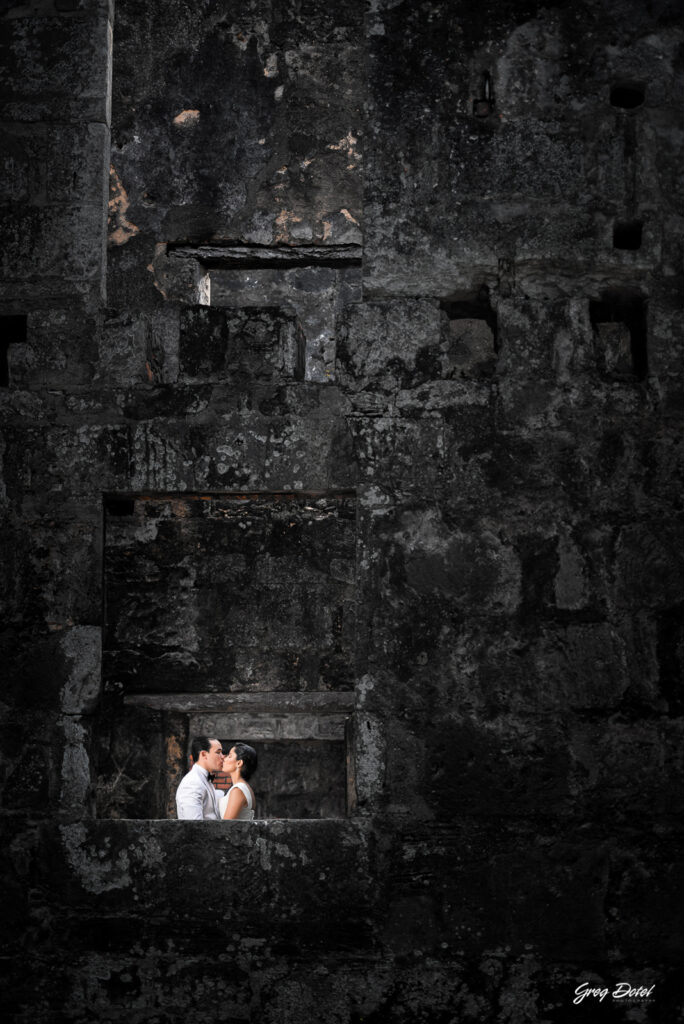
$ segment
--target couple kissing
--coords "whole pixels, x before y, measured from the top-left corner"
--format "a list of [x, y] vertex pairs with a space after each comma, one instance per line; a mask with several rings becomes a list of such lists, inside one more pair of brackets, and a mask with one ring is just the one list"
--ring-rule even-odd
[[[254, 820], [255, 794], [247, 781], [257, 769], [257, 754], [253, 747], [243, 742], [236, 742], [225, 755], [218, 739], [205, 736], [194, 737], [191, 745], [192, 767], [180, 782], [176, 794], [177, 818], [183, 820]], [[230, 775], [232, 786], [222, 798], [212, 783], [217, 772], [223, 772]]]

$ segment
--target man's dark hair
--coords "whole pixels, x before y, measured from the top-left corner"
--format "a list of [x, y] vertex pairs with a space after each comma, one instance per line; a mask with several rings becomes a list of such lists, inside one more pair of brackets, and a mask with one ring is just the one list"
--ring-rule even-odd
[[191, 752], [193, 764], [198, 764], [200, 754], [203, 750], [208, 753], [210, 749], [213, 739], [206, 736], [199, 736], [193, 738], [191, 745]]
[[236, 742], [234, 745], [236, 759], [243, 761], [241, 772], [242, 778], [248, 780], [253, 775], [257, 768], [258, 759], [257, 754], [253, 747], [243, 742]]

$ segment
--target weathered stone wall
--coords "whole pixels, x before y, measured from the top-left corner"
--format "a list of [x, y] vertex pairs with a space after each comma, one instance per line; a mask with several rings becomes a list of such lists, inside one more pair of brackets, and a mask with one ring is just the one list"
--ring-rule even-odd
[[[243, 2], [20, 0], [2, 7], [3, 246], [0, 315], [14, 317], [0, 397], [2, 424], [2, 782], [5, 1008], [12, 1021], [181, 1022], [199, 1014], [229, 1021], [456, 1022], [676, 1021], [682, 1019], [682, 659], [684, 593], [681, 453], [683, 218], [680, 160], [684, 28], [675, 2], [581, 0], [571, 3]], [[160, 820], [172, 799], [192, 722], [299, 717], [277, 740], [315, 743], [317, 712], [347, 751], [345, 818], [206, 825]], [[349, 502], [345, 529], [306, 540], [305, 512], [297, 512], [294, 544], [277, 540], [283, 495], [301, 504]], [[257, 494], [265, 517], [240, 546], [229, 531], [215, 536], [222, 508]], [[620, 980], [652, 989], [650, 1001], [572, 1000], [579, 983], [612, 989]], [[215, 513], [206, 534], [187, 512], [203, 498]], [[237, 644], [220, 631], [223, 613], [235, 620]]]

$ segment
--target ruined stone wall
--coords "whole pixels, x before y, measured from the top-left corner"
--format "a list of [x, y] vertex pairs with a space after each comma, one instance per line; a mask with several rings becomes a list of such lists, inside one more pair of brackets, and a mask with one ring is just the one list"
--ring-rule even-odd
[[[198, 1015], [237, 1022], [539, 1022], [681, 1020], [683, 541], [681, 491], [683, 204], [681, 165], [684, 29], [677, 3], [591, 0], [570, 3], [362, 0], [154, 0], [20, 0], [2, 6], [2, 375], [2, 716], [3, 1004], [12, 1021], [182, 1022]], [[273, 741], [283, 763], [262, 779], [306, 819], [263, 801], [268, 816], [252, 825], [169, 821], [192, 727], [208, 721]], [[650, 999], [572, 1002], [579, 983], [612, 990], [621, 980], [651, 990]]]

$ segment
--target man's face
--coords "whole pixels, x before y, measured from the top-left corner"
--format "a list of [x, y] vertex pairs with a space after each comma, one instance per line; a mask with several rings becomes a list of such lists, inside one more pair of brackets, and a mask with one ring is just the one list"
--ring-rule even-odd
[[210, 772], [217, 772], [221, 770], [223, 762], [223, 754], [221, 745], [218, 740], [212, 739], [209, 751], [200, 753], [200, 764]]

